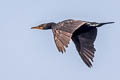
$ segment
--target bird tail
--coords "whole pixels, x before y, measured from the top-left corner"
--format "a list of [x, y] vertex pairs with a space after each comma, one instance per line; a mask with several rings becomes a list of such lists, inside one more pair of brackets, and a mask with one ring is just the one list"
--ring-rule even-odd
[[100, 24], [96, 27], [100, 27], [104, 25], [109, 24], [116, 23], [114, 22], [106, 22], [104, 23], [97, 23]]

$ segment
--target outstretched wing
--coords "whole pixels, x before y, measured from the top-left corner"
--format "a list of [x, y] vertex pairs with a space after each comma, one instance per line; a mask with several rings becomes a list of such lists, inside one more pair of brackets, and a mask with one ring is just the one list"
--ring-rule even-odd
[[94, 42], [96, 38], [97, 34], [97, 29], [96, 28], [92, 28], [90, 29], [86, 32], [84, 32], [72, 37], [72, 39], [76, 46], [77, 50], [79, 53], [79, 54], [84, 62], [88, 67], [91, 67], [92, 65], [91, 61], [92, 62], [93, 62], [94, 54], [95, 53]]
[[52, 30], [54, 35], [54, 39], [57, 47], [59, 51], [63, 53], [64, 52], [66, 51], [65, 48], [68, 47], [69, 42], [72, 36], [72, 33], [77, 29], [84, 24], [85, 24], [85, 22], [78, 20], [74, 21], [76, 20], [66, 20], [64, 21], [59, 23], [55, 26], [54, 27]]
[[63, 52], [61, 53], [66, 52], [65, 47], [68, 47], [69, 42], [71, 38], [72, 34], [64, 31], [59, 30], [55, 30], [53, 31], [54, 37], [54, 39], [57, 47], [60, 53], [61, 52]]

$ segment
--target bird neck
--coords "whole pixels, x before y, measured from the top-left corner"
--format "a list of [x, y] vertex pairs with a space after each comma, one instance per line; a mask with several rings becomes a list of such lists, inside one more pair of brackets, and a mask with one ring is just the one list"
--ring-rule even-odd
[[47, 29], [52, 29], [52, 25], [53, 26], [57, 24], [53, 22], [47, 24]]

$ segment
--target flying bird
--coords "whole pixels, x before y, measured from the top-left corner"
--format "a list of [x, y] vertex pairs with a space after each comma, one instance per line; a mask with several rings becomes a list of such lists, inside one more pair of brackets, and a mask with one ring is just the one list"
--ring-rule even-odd
[[52, 22], [39, 25], [35, 27], [30, 28], [32, 29], [36, 29], [45, 30], [52, 29], [53, 34], [54, 36], [54, 40], [57, 48], [59, 52], [66, 52], [66, 49], [64, 48], [67, 48], [70, 41], [72, 38], [72, 40], [74, 43], [79, 54], [83, 61], [88, 67], [92, 67], [92, 64], [94, 56], [95, 51], [96, 51], [94, 47], [94, 42], [96, 38], [97, 34], [97, 27], [100, 27], [104, 25], [113, 23], [115, 22], [109, 22], [101, 23], [95, 22], [91, 22], [79, 20], [67, 19], [69, 20], [60, 21], [62, 22], [56, 23]]

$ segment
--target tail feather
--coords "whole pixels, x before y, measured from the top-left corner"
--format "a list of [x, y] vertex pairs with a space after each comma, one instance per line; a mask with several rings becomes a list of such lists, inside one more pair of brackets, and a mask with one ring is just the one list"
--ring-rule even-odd
[[115, 23], [116, 22], [107, 22], [103, 23], [98, 23], [100, 24], [96, 27], [104, 26], [103, 25]]
[[106, 22], [102, 23], [92, 22], [87, 22], [86, 25], [88, 25], [90, 27], [100, 27], [107, 24], [111, 24], [115, 22]]
[[104, 25], [105, 24], [111, 24], [116, 22], [104, 22], [106, 23], [99, 23]]

